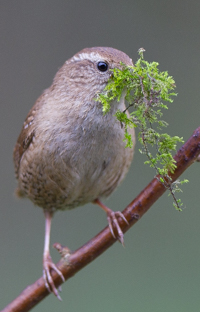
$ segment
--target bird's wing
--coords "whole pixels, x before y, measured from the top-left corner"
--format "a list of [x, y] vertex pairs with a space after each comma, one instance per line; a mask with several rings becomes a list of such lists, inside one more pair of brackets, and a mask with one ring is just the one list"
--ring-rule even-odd
[[28, 114], [24, 123], [20, 134], [17, 141], [16, 146], [15, 144], [13, 155], [15, 170], [16, 177], [18, 178], [18, 176], [20, 165], [21, 160], [24, 154], [27, 150], [32, 142], [35, 135], [35, 117], [37, 112], [39, 108], [39, 104], [38, 101], [37, 101]]

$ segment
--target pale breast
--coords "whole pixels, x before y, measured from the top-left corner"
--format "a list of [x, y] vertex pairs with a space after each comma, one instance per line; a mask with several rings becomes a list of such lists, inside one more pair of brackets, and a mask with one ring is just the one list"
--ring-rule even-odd
[[[44, 140], [40, 140], [44, 136], [40, 129], [35, 132], [35, 136], [28, 149], [24, 155], [21, 161], [19, 173], [19, 188], [22, 192], [23, 196], [27, 196], [37, 205], [43, 208], [50, 209], [70, 209], [92, 201], [100, 197], [108, 197], [124, 178], [132, 161], [133, 153], [133, 149], [125, 148], [124, 140], [124, 130], [118, 121], [113, 117], [107, 116], [104, 121], [96, 119], [96, 121], [88, 125], [88, 120], [83, 119], [79, 126], [74, 130], [72, 119], [68, 126], [65, 125], [65, 132], [60, 130], [55, 131]], [[135, 140], [134, 134], [134, 130], [131, 129], [133, 140]]]

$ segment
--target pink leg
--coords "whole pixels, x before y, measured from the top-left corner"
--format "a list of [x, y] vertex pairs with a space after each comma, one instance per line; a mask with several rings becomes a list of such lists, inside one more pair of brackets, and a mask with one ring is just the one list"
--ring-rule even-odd
[[107, 214], [107, 218], [110, 230], [111, 233], [114, 238], [116, 238], [113, 227], [114, 226], [116, 227], [119, 241], [124, 245], [124, 242], [123, 233], [119, 225], [117, 218], [120, 217], [128, 224], [129, 224], [125, 217], [124, 216], [120, 211], [117, 211], [115, 212], [110, 209], [106, 206], [98, 199], [96, 199], [95, 201], [94, 199], [94, 203], [99, 205], [106, 213]]
[[52, 261], [49, 250], [50, 240], [51, 221], [53, 216], [53, 213], [49, 211], [45, 210], [44, 209], [45, 219], [45, 240], [44, 244], [43, 263], [43, 276], [45, 283], [45, 285], [49, 292], [53, 292], [56, 297], [60, 300], [62, 300], [58, 293], [58, 291], [55, 285], [51, 275], [51, 269], [52, 269], [58, 273], [64, 283], [65, 279], [63, 275]]

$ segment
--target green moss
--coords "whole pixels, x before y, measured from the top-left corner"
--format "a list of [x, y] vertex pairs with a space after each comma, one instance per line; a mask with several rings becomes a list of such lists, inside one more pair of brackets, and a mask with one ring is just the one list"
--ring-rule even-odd
[[[144, 162], [154, 168], [160, 181], [170, 192], [173, 197], [175, 209], [181, 210], [182, 203], [175, 197], [174, 192], [181, 192], [179, 185], [187, 182], [188, 180], [171, 182], [171, 178], [168, 174], [169, 172], [173, 173], [176, 167], [175, 159], [173, 159], [172, 152], [175, 151], [178, 142], [183, 142], [183, 139], [177, 136], [172, 137], [168, 134], [161, 131], [169, 125], [162, 119], [164, 109], [168, 109], [167, 102], [172, 103], [173, 101], [172, 96], [178, 95], [172, 91], [176, 88], [174, 78], [170, 77], [167, 71], [161, 72], [159, 71], [157, 62], [147, 62], [143, 56], [144, 49], [139, 49], [139, 58], [134, 66], [126, 66], [122, 63], [122, 70], [118, 69], [113, 69], [113, 74], [108, 83], [103, 93], [97, 95], [97, 100], [101, 102], [104, 115], [108, 112], [115, 99], [120, 100], [123, 90], [127, 90], [126, 98], [127, 108], [125, 111], [117, 111], [115, 115], [118, 120], [122, 123], [125, 129], [125, 135], [124, 140], [126, 143], [126, 148], [132, 147], [132, 140], [129, 128], [138, 126], [139, 130], [138, 139], [142, 146], [140, 150], [141, 154], [146, 154], [148, 160]], [[125, 112], [131, 108], [129, 117]]]

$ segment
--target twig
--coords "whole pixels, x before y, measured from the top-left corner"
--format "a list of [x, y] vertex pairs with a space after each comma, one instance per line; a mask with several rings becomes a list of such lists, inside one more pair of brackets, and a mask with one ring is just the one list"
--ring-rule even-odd
[[[66, 280], [73, 276], [80, 270], [100, 255], [112, 245], [116, 241], [111, 234], [108, 227], [107, 227], [83, 246], [70, 254], [68, 249], [57, 244], [57, 249], [60, 248], [60, 252], [63, 256], [57, 265], [59, 269], [63, 274]], [[128, 226], [121, 218], [120, 222], [120, 226], [123, 232], [125, 232], [139, 220], [143, 215], [167, 189], [159, 181], [158, 177], [155, 177], [147, 186], [126, 208], [123, 213], [129, 224]], [[14, 300], [0, 312], [24, 312], [28, 311], [36, 305], [49, 294], [45, 286], [43, 278], [42, 277], [33, 284], [29, 286]], [[200, 127], [198, 127], [188, 141], [182, 146], [174, 157], [177, 167], [173, 174], [169, 173], [173, 183], [194, 161], [195, 161], [200, 153]], [[56, 272], [52, 272], [53, 278], [57, 287], [63, 283]]]

